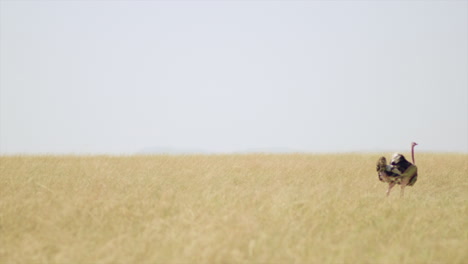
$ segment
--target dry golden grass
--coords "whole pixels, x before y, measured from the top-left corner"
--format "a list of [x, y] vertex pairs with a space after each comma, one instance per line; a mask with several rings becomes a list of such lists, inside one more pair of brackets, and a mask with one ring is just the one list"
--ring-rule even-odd
[[404, 198], [399, 197], [399, 188], [395, 188], [389, 198], [385, 198], [386, 184], [379, 182], [375, 170], [375, 163], [380, 154], [306, 155], [302, 154], [280, 155], [143, 156], [116, 157], [102, 156], [81, 157], [75, 156], [0, 157], [0, 263], [468, 263], [468, 229], [467, 198], [468, 154], [420, 154], [416, 156], [420, 177], [414, 187], [407, 187]]

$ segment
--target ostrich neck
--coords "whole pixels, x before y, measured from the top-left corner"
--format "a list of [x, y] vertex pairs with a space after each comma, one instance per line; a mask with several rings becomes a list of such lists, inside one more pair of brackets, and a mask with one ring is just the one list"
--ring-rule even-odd
[[413, 145], [411, 151], [413, 164], [415, 164], [414, 153], [414, 147]]

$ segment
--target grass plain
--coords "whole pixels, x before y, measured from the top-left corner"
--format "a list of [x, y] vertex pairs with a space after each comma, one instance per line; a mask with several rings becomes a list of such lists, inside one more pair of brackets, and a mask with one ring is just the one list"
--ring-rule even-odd
[[405, 197], [401, 198], [399, 187], [395, 187], [390, 196], [384, 197], [387, 185], [378, 181], [374, 163], [382, 154], [274, 154], [157, 156], [0, 156], [0, 263], [467, 263], [468, 259], [468, 154], [445, 154], [417, 153], [416, 160], [419, 171], [418, 183], [405, 189]]

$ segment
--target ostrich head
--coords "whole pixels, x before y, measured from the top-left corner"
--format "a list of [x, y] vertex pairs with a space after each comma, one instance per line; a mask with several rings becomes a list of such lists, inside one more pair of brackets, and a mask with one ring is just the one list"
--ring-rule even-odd
[[411, 147], [414, 147], [418, 145], [416, 142], [412, 142], [411, 145]]

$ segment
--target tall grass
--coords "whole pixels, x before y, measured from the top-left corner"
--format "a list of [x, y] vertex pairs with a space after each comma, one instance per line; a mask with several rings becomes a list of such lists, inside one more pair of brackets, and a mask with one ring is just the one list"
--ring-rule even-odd
[[468, 154], [417, 154], [419, 178], [415, 186], [406, 188], [404, 198], [399, 197], [399, 188], [395, 187], [389, 198], [384, 197], [387, 185], [378, 181], [375, 169], [378, 154], [355, 154], [313, 155], [299, 154], [282, 155], [136, 156], [121, 157], [101, 156], [0, 156], [0, 263], [465, 263], [468, 259], [468, 183]]

